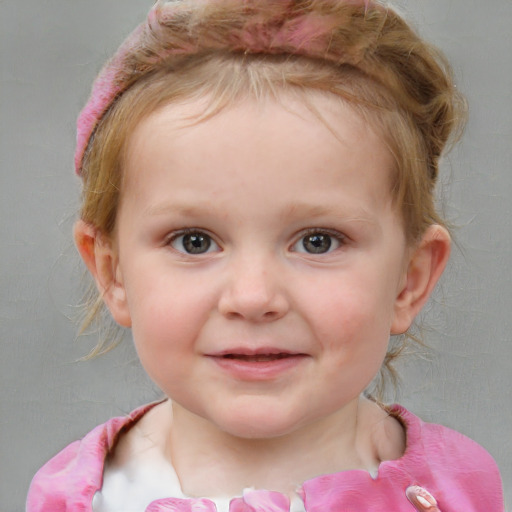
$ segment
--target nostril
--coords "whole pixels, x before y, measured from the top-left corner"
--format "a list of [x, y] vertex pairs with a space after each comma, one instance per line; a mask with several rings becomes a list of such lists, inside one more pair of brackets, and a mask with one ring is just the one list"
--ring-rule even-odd
[[252, 314], [248, 312], [243, 313], [235, 311], [227, 311], [223, 315], [229, 319], [237, 320], [235, 319], [243, 319], [251, 321], [272, 321], [276, 320], [282, 316], [278, 311], [268, 311], [261, 314]]
[[228, 311], [224, 313], [225, 316], [230, 319], [243, 319], [244, 317], [242, 314], [235, 311]]
[[242, 318], [252, 322], [267, 322], [276, 320], [285, 314], [289, 308], [289, 304], [283, 289], [278, 285], [278, 280], [271, 279], [268, 275], [264, 280], [262, 273], [255, 272], [254, 267], [251, 272], [247, 272], [233, 276], [231, 281], [227, 283], [219, 298], [218, 307], [219, 312], [227, 318], [236, 319]]

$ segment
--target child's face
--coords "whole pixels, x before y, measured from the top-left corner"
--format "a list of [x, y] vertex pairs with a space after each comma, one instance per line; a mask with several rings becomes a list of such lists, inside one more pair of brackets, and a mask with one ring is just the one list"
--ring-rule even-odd
[[353, 111], [332, 98], [315, 97], [311, 100], [338, 136], [297, 100], [286, 98], [280, 103], [247, 101], [192, 126], [181, 117], [202, 112], [200, 103], [162, 108], [139, 125], [129, 142], [125, 168], [126, 175], [116, 233], [117, 321], [132, 326], [135, 343], [144, 368], [165, 393], [181, 406], [228, 432], [243, 437], [272, 437], [313, 425], [354, 402], [379, 370], [396, 320], [396, 302], [404, 286], [409, 254], [398, 212], [393, 208], [390, 191], [391, 157], [381, 140]]

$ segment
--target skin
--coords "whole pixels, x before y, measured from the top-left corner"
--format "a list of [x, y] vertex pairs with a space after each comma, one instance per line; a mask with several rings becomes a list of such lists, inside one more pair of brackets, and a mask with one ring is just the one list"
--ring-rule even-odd
[[[449, 256], [449, 236], [443, 228], [431, 225], [418, 245], [408, 248], [402, 223], [389, 192], [393, 161], [382, 139], [354, 111], [331, 96], [311, 95], [310, 100], [326, 122], [322, 122], [300, 101], [284, 94], [280, 100], [244, 101], [196, 124], [184, 120], [201, 112], [202, 104], [198, 101], [164, 107], [140, 123], [127, 143], [121, 204], [114, 236], [108, 238], [80, 220], [75, 229], [76, 243], [117, 323], [132, 328], [136, 348], [145, 370], [172, 401], [157, 407], [118, 445], [117, 458], [133, 456], [141, 439], [153, 438], [152, 446], [173, 462], [185, 492], [191, 495], [239, 494], [244, 487], [253, 486], [291, 492], [298, 483], [319, 474], [348, 469], [375, 469], [381, 461], [401, 456], [405, 441], [402, 427], [376, 405], [361, 398], [361, 394], [378, 372], [385, 355], [390, 333], [403, 333], [426, 301]], [[206, 251], [190, 254], [192, 240]]]

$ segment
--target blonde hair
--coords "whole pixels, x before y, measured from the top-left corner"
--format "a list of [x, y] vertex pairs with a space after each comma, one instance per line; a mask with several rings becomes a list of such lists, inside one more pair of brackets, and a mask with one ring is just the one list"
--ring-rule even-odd
[[[462, 129], [466, 103], [455, 87], [449, 65], [439, 51], [423, 41], [395, 11], [379, 3], [354, 0], [261, 0], [255, 2], [236, 0], [157, 1], [145, 22], [132, 34], [105, 68], [97, 82], [89, 106], [95, 101], [94, 95], [103, 94], [101, 103], [85, 109], [81, 119], [86, 120], [82, 146], [77, 149], [77, 169], [83, 180], [82, 219], [107, 235], [113, 234], [122, 186], [123, 155], [126, 142], [138, 122], [164, 105], [185, 99], [206, 98], [210, 101], [205, 118], [244, 98], [278, 97], [282, 92], [299, 94], [307, 104], [308, 91], [321, 91], [346, 101], [379, 130], [396, 162], [391, 194], [402, 219], [408, 243], [415, 244], [429, 225], [442, 222], [435, 210], [434, 193], [440, 158], [448, 143], [456, 139]], [[384, 366], [391, 370], [391, 363], [402, 348], [390, 348]], [[100, 301], [96, 300], [96, 310], [91, 309], [86, 324], [96, 315]], [[97, 352], [106, 347], [100, 343]]]

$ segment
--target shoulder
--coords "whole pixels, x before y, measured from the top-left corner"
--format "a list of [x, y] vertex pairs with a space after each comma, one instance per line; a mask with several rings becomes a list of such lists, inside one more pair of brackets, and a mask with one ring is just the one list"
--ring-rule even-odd
[[481, 510], [501, 512], [504, 508], [501, 477], [497, 465], [489, 453], [477, 443], [459, 432], [437, 424], [424, 422], [401, 406], [393, 406], [390, 410], [391, 414], [404, 424], [407, 434], [406, 451], [401, 460], [403, 466], [417, 478], [419, 484], [428, 483], [443, 497], [444, 502], [453, 506], [454, 510]]
[[442, 465], [444, 461], [449, 460], [451, 470], [455, 468], [470, 467], [477, 471], [494, 470], [498, 473], [496, 464], [488, 452], [476, 442], [459, 432], [438, 424], [425, 422], [401, 406], [393, 406], [390, 413], [405, 425], [406, 433], [406, 455], [408, 451], [411, 455], [422, 456], [435, 466]]
[[117, 441], [121, 431], [129, 428], [156, 404], [150, 404], [134, 411], [129, 416], [116, 417], [97, 427], [87, 434], [82, 440], [71, 443], [42, 467], [33, 478], [27, 498], [26, 512], [60, 512], [78, 510], [90, 510], [94, 494], [101, 488], [105, 461], [107, 456]]

